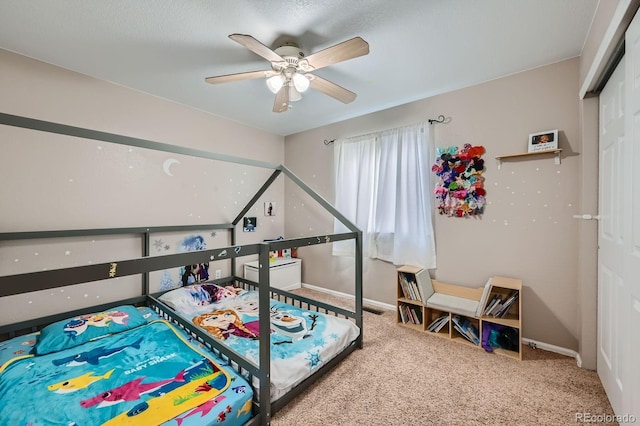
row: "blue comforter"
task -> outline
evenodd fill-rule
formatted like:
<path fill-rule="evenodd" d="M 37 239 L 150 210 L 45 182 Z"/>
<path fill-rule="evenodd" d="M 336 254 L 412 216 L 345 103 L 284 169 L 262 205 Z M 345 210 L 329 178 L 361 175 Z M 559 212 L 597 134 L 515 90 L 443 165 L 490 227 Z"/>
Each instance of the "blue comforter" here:
<path fill-rule="evenodd" d="M 0 370 L 0 425 L 60 425 L 137 424 L 158 424 L 174 419 L 173 424 L 181 424 L 191 409 L 210 410 L 217 404 L 216 410 L 224 413 L 227 402 L 222 393 L 230 387 L 235 376 L 231 376 L 208 355 L 189 344 L 181 333 L 164 321 L 153 321 L 147 325 L 55 353 L 39 356 L 19 356 L 4 364 Z"/>

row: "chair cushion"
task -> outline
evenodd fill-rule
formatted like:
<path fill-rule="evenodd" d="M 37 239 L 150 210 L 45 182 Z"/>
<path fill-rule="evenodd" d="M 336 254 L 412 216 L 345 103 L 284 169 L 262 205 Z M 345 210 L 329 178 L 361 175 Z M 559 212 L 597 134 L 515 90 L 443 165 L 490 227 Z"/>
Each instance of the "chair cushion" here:
<path fill-rule="evenodd" d="M 475 317 L 479 302 L 479 301 L 464 298 L 440 293 L 434 293 L 427 301 L 427 307 L 471 317 Z"/>

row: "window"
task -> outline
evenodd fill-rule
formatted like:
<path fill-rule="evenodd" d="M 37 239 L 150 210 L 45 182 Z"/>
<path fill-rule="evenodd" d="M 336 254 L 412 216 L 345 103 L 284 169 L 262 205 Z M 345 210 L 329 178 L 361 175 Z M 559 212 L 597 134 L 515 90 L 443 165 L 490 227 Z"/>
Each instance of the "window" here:
<path fill-rule="evenodd" d="M 336 140 L 334 149 L 336 208 L 363 231 L 363 251 L 365 256 L 391 262 L 397 265 L 408 264 L 430 269 L 436 267 L 435 245 L 431 214 L 430 174 L 433 148 L 430 126 L 425 123 L 413 125 L 358 137 Z M 354 255 L 354 241 L 341 241 L 333 244 L 333 255 Z M 347 228 L 336 219 L 334 228 L 336 233 L 348 232 Z"/>

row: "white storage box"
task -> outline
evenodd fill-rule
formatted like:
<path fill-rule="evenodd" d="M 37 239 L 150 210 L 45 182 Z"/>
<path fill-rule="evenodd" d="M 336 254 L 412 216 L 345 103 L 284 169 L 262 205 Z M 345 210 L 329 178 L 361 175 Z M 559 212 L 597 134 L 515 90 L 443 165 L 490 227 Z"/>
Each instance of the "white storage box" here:
<path fill-rule="evenodd" d="M 296 289 L 301 287 L 301 267 L 302 259 L 296 258 L 281 258 L 269 263 L 270 281 L 271 287 L 286 290 Z M 255 282 L 259 282 L 259 261 L 255 261 L 244 263 L 244 278 Z"/>

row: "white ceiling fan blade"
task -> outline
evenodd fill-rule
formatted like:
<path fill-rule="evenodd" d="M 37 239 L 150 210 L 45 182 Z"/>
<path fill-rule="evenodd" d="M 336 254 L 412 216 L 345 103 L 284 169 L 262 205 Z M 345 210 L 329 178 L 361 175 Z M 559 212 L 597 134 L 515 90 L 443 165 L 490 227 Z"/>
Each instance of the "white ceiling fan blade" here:
<path fill-rule="evenodd" d="M 241 34 L 230 34 L 229 38 L 244 46 L 248 49 L 260 56 L 271 62 L 284 62 L 285 60 L 279 55 L 271 49 L 260 42 L 253 37 L 249 35 Z"/>
<path fill-rule="evenodd" d="M 360 37 L 356 37 L 354 38 L 317 52 L 310 55 L 305 58 L 312 67 L 317 69 L 353 58 L 369 54 L 369 44 Z"/>
<path fill-rule="evenodd" d="M 276 95 L 273 108 L 273 112 L 284 112 L 288 110 L 289 104 L 289 88 L 288 84 L 284 84 L 280 89 Z"/>
<path fill-rule="evenodd" d="M 206 83 L 215 84 L 251 79 L 262 78 L 267 78 L 278 74 L 279 72 L 272 70 L 264 70 L 260 71 L 256 71 L 239 73 L 209 77 L 205 79 Z"/>
<path fill-rule="evenodd" d="M 351 102 L 356 99 L 356 94 L 338 85 L 320 77 L 313 75 L 310 82 L 310 87 L 336 99 L 346 104 Z"/>

